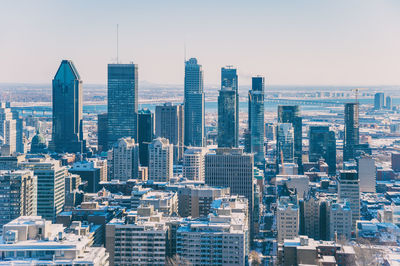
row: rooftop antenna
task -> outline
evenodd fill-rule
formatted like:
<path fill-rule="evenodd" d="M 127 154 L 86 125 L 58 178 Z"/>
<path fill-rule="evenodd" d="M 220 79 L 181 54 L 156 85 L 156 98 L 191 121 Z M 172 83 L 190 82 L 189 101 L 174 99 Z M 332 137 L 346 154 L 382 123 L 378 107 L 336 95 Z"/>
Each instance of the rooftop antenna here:
<path fill-rule="evenodd" d="M 119 38 L 118 40 L 119 36 L 119 24 L 117 24 L 117 33 L 116 40 L 117 48 L 116 46 L 117 50 L 117 65 L 119 62 Z"/>
<path fill-rule="evenodd" d="M 184 40 L 184 64 L 186 61 L 186 37 Z"/>

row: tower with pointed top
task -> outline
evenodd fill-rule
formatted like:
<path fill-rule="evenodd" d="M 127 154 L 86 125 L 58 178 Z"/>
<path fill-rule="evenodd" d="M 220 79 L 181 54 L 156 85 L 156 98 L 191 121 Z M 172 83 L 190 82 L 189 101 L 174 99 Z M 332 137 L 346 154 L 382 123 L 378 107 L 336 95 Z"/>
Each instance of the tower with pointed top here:
<path fill-rule="evenodd" d="M 61 64 L 52 82 L 52 101 L 53 115 L 52 119 L 53 123 L 52 128 L 52 140 L 50 144 L 50 149 L 56 152 L 85 152 L 86 147 L 83 137 L 82 103 L 82 81 L 80 76 L 72 61 L 68 60 L 62 60 Z"/>

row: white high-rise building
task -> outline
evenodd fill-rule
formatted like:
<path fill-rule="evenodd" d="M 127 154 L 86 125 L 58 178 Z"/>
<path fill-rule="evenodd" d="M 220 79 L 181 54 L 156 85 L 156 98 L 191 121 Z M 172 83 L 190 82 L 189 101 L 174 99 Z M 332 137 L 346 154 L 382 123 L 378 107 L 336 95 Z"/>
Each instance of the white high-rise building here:
<path fill-rule="evenodd" d="M 149 170 L 148 179 L 158 182 L 164 182 L 169 181 L 169 179 L 173 177 L 173 145 L 169 143 L 168 139 L 162 138 L 158 138 L 153 140 L 149 146 Z"/>
<path fill-rule="evenodd" d="M 183 159 L 183 177 L 189 180 L 200 181 L 204 181 L 205 175 L 205 159 L 206 149 L 201 147 L 190 147 L 184 152 Z"/>
<path fill-rule="evenodd" d="M 186 224 L 182 225 L 177 232 L 177 255 L 182 259 L 192 265 L 246 265 L 245 259 L 248 254 L 249 246 L 249 233 L 247 213 L 248 213 L 248 200 L 242 196 L 228 196 L 222 198 L 216 199 L 213 204 L 214 207 L 207 220 L 188 220 Z"/>
<path fill-rule="evenodd" d="M 129 137 L 130 138 L 122 138 L 117 141 L 114 145 L 112 151 L 112 171 L 113 179 L 117 179 L 123 181 L 129 180 L 130 179 L 134 179 L 138 178 L 139 156 L 139 146 L 134 139 Z"/>
<path fill-rule="evenodd" d="M 334 203 L 330 206 L 329 221 L 330 229 L 329 227 L 330 235 L 330 240 L 335 240 L 336 236 L 338 240 L 344 239 L 349 241 L 351 238 L 352 218 L 352 214 L 351 210 L 350 205 L 347 201 L 340 203 Z"/>
<path fill-rule="evenodd" d="M 347 200 L 349 202 L 352 213 L 352 229 L 354 230 L 356 225 L 356 221 L 360 219 L 360 186 L 357 171 L 353 170 L 342 170 L 338 179 L 338 196 L 339 200 L 343 201 Z"/>
<path fill-rule="evenodd" d="M 290 200 L 286 197 L 281 197 L 279 200 L 276 213 L 277 220 L 278 242 L 281 243 L 286 239 L 293 239 L 298 236 L 299 228 L 299 210 L 298 206 L 290 202 Z"/>
<path fill-rule="evenodd" d="M 0 145 L 3 155 L 10 155 L 16 152 L 17 138 L 17 123 L 15 119 L 13 119 L 13 115 L 11 109 L 4 103 L 0 103 Z"/>
<path fill-rule="evenodd" d="M 357 158 L 357 168 L 358 176 L 360 183 L 360 192 L 371 192 L 375 193 L 376 191 L 376 170 L 375 161 L 372 157 L 367 155 L 368 156 L 363 156 L 359 158 Z"/>

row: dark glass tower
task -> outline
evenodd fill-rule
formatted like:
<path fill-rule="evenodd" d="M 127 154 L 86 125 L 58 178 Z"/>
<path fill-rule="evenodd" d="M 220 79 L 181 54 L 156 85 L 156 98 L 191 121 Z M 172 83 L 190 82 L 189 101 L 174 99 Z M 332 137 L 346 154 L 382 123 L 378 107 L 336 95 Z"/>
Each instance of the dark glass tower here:
<path fill-rule="evenodd" d="M 320 159 L 323 158 L 328 165 L 329 169 L 329 175 L 336 175 L 336 142 L 335 133 L 332 131 L 330 131 L 328 126 L 310 126 L 309 133 L 309 162 L 316 162 Z"/>
<path fill-rule="evenodd" d="M 99 152 L 106 151 L 108 150 L 108 144 L 107 140 L 108 136 L 108 118 L 107 113 L 101 113 L 103 114 L 98 114 L 98 148 Z"/>
<path fill-rule="evenodd" d="M 236 112 L 237 109 L 236 93 L 232 88 L 224 87 L 219 91 L 218 104 L 218 147 L 238 147 L 238 141 L 236 131 L 237 124 L 238 124 Z"/>
<path fill-rule="evenodd" d="M 343 153 L 343 161 L 347 161 L 351 159 L 355 159 L 357 150 L 359 145 L 359 103 L 346 103 L 345 106 L 345 118 L 344 116 L 345 126 L 344 144 Z"/>
<path fill-rule="evenodd" d="M 265 160 L 264 143 L 264 134 L 265 136 L 264 127 L 264 84 L 265 80 L 264 77 L 258 76 L 252 78 L 252 88 L 249 92 L 248 96 L 249 100 L 248 105 L 248 121 L 249 139 L 247 143 L 251 146 L 245 150 L 248 150 L 254 154 L 254 161 L 256 165 L 263 164 Z"/>
<path fill-rule="evenodd" d="M 130 137 L 137 140 L 137 124 L 138 102 L 138 66 L 135 64 L 109 64 L 108 67 L 108 144 L 109 148 L 121 138 L 126 137 Z"/>
<path fill-rule="evenodd" d="M 376 93 L 374 97 L 374 109 L 376 110 L 380 110 L 384 108 L 385 106 L 385 98 L 384 93 Z"/>
<path fill-rule="evenodd" d="M 204 146 L 204 135 L 205 113 L 205 103 L 203 83 L 203 75 L 202 66 L 198 64 L 197 60 L 196 58 L 192 58 L 185 62 L 185 70 L 184 93 L 184 126 L 185 146 L 197 146 L 199 147 Z"/>
<path fill-rule="evenodd" d="M 57 152 L 78 152 L 83 153 L 85 150 L 85 142 L 83 139 L 82 104 L 82 82 L 79 74 L 72 61 L 68 60 L 63 60 L 52 82 L 53 110 L 52 140 L 50 145 L 50 149 Z"/>
<path fill-rule="evenodd" d="M 234 141 L 234 145 L 231 147 L 238 147 L 239 143 L 239 101 L 238 82 L 237 69 L 232 66 L 227 66 L 222 68 L 221 69 L 221 90 L 228 89 L 232 89 L 235 93 L 235 104 L 236 108 L 235 113 L 235 122 Z"/>
<path fill-rule="evenodd" d="M 298 164 L 299 172 L 301 174 L 303 173 L 302 160 L 302 118 L 300 115 L 300 111 L 299 106 L 278 106 L 278 123 L 291 123 L 293 127 L 294 135 L 294 162 Z"/>
<path fill-rule="evenodd" d="M 144 166 L 148 166 L 149 164 L 149 154 L 148 147 L 149 145 L 152 141 L 154 137 L 154 115 L 150 110 L 146 109 L 141 109 L 143 110 L 139 110 L 138 117 L 138 132 L 139 154 L 139 159 L 140 165 Z"/>

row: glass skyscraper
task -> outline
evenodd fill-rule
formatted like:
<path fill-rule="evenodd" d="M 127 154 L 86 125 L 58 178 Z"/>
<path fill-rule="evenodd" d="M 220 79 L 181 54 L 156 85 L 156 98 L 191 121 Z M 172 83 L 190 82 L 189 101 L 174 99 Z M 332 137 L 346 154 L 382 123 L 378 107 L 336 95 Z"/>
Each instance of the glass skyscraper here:
<path fill-rule="evenodd" d="M 221 69 L 221 90 L 231 90 L 235 92 L 235 105 L 234 132 L 231 133 L 234 134 L 233 138 L 234 144 L 230 147 L 238 147 L 239 143 L 239 103 L 238 82 L 237 69 L 232 66 L 226 66 L 222 68 Z"/>
<path fill-rule="evenodd" d="M 310 126 L 309 133 L 309 162 L 316 162 L 320 159 L 323 158 L 328 165 L 328 171 L 330 175 L 336 175 L 336 142 L 335 133 L 329 130 L 329 126 Z"/>
<path fill-rule="evenodd" d="M 126 137 L 130 137 L 137 140 L 137 126 L 138 104 L 138 65 L 131 63 L 133 64 L 109 64 L 108 67 L 108 144 L 109 148 L 121 138 Z"/>
<path fill-rule="evenodd" d="M 198 64 L 197 60 L 196 58 L 192 58 L 185 62 L 185 70 L 184 93 L 184 126 L 185 146 L 197 146 L 199 147 L 204 146 L 204 141 L 205 107 L 205 103 L 203 81 L 203 75 L 202 66 Z"/>
<path fill-rule="evenodd" d="M 344 146 L 343 151 L 343 161 L 347 161 L 351 159 L 355 159 L 357 150 L 359 145 L 359 103 L 346 103 L 345 106 L 345 118 L 344 116 L 345 124 Z"/>
<path fill-rule="evenodd" d="M 299 173 L 302 174 L 302 168 L 303 170 L 302 163 L 302 118 L 300 115 L 300 111 L 299 106 L 295 105 L 296 106 L 278 106 L 278 123 L 291 123 L 293 127 L 294 135 L 294 163 L 298 164 Z M 279 130 L 277 133 L 279 134 Z M 276 137 L 279 138 L 279 136 Z"/>
<path fill-rule="evenodd" d="M 236 112 L 237 108 L 236 109 L 237 104 L 235 91 L 230 88 L 223 87 L 219 92 L 218 101 L 218 147 L 238 147 L 238 141 L 236 131 L 236 125 L 238 124 Z"/>
<path fill-rule="evenodd" d="M 139 154 L 139 159 L 140 165 L 144 166 L 148 166 L 149 164 L 149 152 L 148 147 L 149 145 L 152 141 L 154 137 L 154 115 L 150 110 L 146 109 L 141 109 L 143 110 L 139 110 L 138 117 L 138 132 Z"/>
<path fill-rule="evenodd" d="M 82 82 L 79 74 L 72 61 L 68 60 L 63 60 L 52 82 L 52 93 L 53 115 L 52 119 L 53 123 L 52 128 L 52 139 L 50 149 L 59 152 L 78 152 L 83 153 L 85 150 L 85 143 L 83 139 L 82 100 Z"/>
<path fill-rule="evenodd" d="M 248 136 L 249 140 L 248 141 L 249 149 L 245 149 L 254 154 L 254 160 L 255 164 L 263 164 L 265 160 L 264 151 L 264 84 L 265 80 L 264 77 L 258 76 L 252 78 L 252 88 L 249 92 L 248 96 L 249 100 L 248 105 Z"/>

